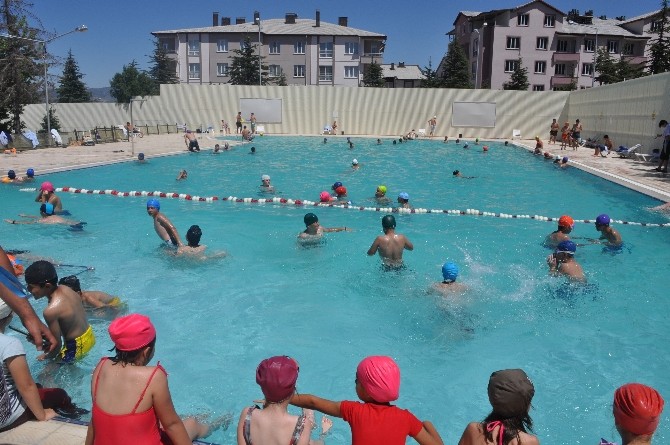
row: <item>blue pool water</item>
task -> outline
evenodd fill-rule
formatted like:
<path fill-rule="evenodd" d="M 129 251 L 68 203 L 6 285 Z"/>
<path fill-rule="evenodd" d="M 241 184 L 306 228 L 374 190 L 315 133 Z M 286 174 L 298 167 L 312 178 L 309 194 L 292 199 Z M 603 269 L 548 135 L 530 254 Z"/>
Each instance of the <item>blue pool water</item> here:
<path fill-rule="evenodd" d="M 82 287 L 121 295 L 132 311 L 151 315 L 159 332 L 156 356 L 167 369 L 176 410 L 182 414 L 238 412 L 262 395 L 254 379 L 257 362 L 271 355 L 286 354 L 297 358 L 302 366 L 297 390 L 335 399 L 355 399 L 354 378 L 356 364 L 367 354 L 393 355 L 402 369 L 400 405 L 435 423 L 446 443 L 456 443 L 468 421 L 482 419 L 490 410 L 485 390 L 491 371 L 521 366 L 537 386 L 531 414 L 541 441 L 550 444 L 596 443 L 600 437 L 615 439 L 610 400 L 616 387 L 631 380 L 649 384 L 670 398 L 667 376 L 668 301 L 666 276 L 670 259 L 669 229 L 617 225 L 626 243 L 622 253 L 612 256 L 593 244 L 577 250 L 577 259 L 585 269 L 590 285 L 572 289 L 548 275 L 542 241 L 556 224 L 531 220 L 433 214 L 396 215 L 398 230 L 414 242 L 414 252 L 405 252 L 406 269 L 400 272 L 382 272 L 379 259 L 364 254 L 381 229 L 381 213 L 355 210 L 161 199 L 162 209 L 183 235 L 191 224 L 200 224 L 208 250 L 228 252 L 227 258 L 201 261 L 170 257 L 160 246 L 142 197 L 97 196 L 61 193 L 65 208 L 87 224 L 81 233 L 57 227 L 1 225 L 3 247 L 24 250 L 62 262 L 96 267 L 80 275 Z M 344 182 L 355 205 L 372 206 L 375 186 L 384 183 L 393 199 L 402 191 L 408 192 L 415 208 L 464 209 L 557 217 L 566 212 L 579 221 L 607 212 L 616 220 L 664 223 L 668 218 L 648 210 L 657 201 L 571 168 L 562 171 L 521 149 L 494 143 L 486 155 L 478 148 L 425 140 L 398 145 L 354 138 L 355 150 L 349 150 L 343 139 L 301 138 L 263 137 L 253 142 L 258 154 L 249 155 L 249 144 L 215 156 L 209 152 L 150 159 L 145 165 L 133 163 L 47 175 L 56 187 L 174 192 L 202 196 L 259 198 L 260 175 L 268 173 L 282 198 L 314 200 L 336 180 Z M 98 359 L 111 347 L 104 320 L 92 320 L 98 343 L 92 353 L 75 367 L 64 367 L 47 383 L 65 386 L 82 405 L 90 407 L 89 376 Z M 440 268 L 445 259 L 459 263 L 462 281 L 470 286 L 468 294 L 448 300 L 425 293 L 430 284 L 441 279 Z M 324 227 L 352 227 L 351 233 L 330 233 L 317 248 L 301 248 L 296 241 L 306 211 L 315 211 Z M 34 195 L 8 185 L 1 188 L 2 218 L 15 219 L 18 213 L 37 213 Z M 348 444 L 351 435 L 345 423 L 336 419 L 329 444 Z M 228 430 L 215 432 L 208 440 L 234 444 L 236 419 Z M 595 238 L 598 234 L 591 224 L 577 223 L 572 235 Z M 27 351 L 34 375 L 44 374 L 44 364 L 35 361 L 34 347 Z M 661 443 L 670 433 L 669 422 L 663 421 L 656 437 Z M 186 182 L 174 180 L 182 167 L 190 173 Z M 452 179 L 454 169 L 476 179 Z M 80 271 L 76 268 L 59 268 L 60 276 Z M 361 163 L 360 171 L 349 168 L 353 157 Z M 39 314 L 46 301 L 33 302 Z"/>

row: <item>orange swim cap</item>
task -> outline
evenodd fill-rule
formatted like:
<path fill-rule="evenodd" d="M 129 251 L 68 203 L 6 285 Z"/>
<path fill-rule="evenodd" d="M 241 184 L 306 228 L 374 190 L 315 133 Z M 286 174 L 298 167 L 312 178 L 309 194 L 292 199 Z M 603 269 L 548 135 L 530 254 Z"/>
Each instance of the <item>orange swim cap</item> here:
<path fill-rule="evenodd" d="M 657 428 L 664 405 L 664 401 L 660 394 L 654 389 L 648 386 L 637 383 L 629 383 L 618 388 L 615 392 L 613 406 L 613 414 L 615 419 L 615 423 L 624 430 L 636 435 L 651 435 Z"/>
<path fill-rule="evenodd" d="M 564 215 L 559 218 L 558 225 L 564 227 L 568 227 L 573 228 L 574 226 L 574 219 L 567 215 Z"/>

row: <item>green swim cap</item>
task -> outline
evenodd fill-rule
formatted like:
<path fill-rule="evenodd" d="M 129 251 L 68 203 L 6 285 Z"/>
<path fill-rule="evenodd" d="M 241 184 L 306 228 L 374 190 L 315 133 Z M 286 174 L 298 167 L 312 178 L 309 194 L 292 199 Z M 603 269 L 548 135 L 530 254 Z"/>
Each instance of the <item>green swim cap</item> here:
<path fill-rule="evenodd" d="M 379 185 L 377 188 L 378 191 L 384 194 L 386 194 L 387 191 L 387 187 L 384 185 Z"/>

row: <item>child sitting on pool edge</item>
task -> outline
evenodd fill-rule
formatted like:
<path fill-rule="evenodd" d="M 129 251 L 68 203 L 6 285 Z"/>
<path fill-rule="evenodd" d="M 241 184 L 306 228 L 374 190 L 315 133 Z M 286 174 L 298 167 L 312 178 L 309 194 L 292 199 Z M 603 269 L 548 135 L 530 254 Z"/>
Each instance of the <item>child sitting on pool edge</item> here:
<path fill-rule="evenodd" d="M 371 356 L 363 359 L 357 367 L 356 378 L 356 394 L 362 402 L 346 401 L 338 402 L 324 399 L 308 394 L 293 394 L 290 404 L 297 406 L 317 410 L 325 414 L 342 418 L 350 425 L 352 436 L 352 445 L 398 445 L 405 444 L 407 436 L 412 436 L 420 445 L 442 445 L 443 441 L 431 421 L 421 421 L 410 412 L 389 404 L 399 397 L 400 373 L 398 366 L 389 356 Z"/>

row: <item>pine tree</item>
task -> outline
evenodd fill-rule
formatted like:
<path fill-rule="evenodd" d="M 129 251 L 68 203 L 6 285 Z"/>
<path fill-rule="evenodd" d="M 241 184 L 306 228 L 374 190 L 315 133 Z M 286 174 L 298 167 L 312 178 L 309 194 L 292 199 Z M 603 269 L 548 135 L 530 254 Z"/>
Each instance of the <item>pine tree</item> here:
<path fill-rule="evenodd" d="M 155 96 L 159 94 L 161 84 L 176 84 L 180 82 L 176 71 L 176 64 L 175 60 L 170 58 L 166 49 L 161 46 L 158 37 L 154 41 L 154 51 L 150 57 L 151 66 L 149 70 L 149 74 L 156 86 L 154 92 Z"/>
<path fill-rule="evenodd" d="M 609 52 L 604 48 L 599 48 L 597 51 L 595 65 L 595 69 L 598 74 L 595 78 L 601 85 L 615 83 L 621 81 L 617 73 L 617 61 L 614 60 Z"/>
<path fill-rule="evenodd" d="M 363 79 L 363 85 L 366 87 L 374 87 L 379 88 L 384 87 L 385 82 L 383 76 L 383 70 L 380 65 L 373 61 L 368 67 Z"/>
<path fill-rule="evenodd" d="M 469 63 L 465 53 L 461 45 L 455 39 L 450 42 L 443 64 L 445 68 L 443 72 L 443 87 L 452 88 L 469 89 L 473 87 L 470 78 Z"/>
<path fill-rule="evenodd" d="M 230 69 L 230 83 L 234 85 L 259 85 L 259 65 L 258 44 L 252 44 L 249 37 L 245 38 L 241 49 L 234 49 L 233 51 L 236 55 L 232 57 L 232 61 Z M 261 57 L 261 85 L 268 85 L 268 66 L 263 63 L 264 57 Z"/>
<path fill-rule="evenodd" d="M 77 64 L 70 49 L 65 63 L 63 73 L 60 79 L 60 84 L 56 91 L 58 102 L 65 103 L 76 103 L 91 102 L 91 95 L 83 81 L 81 80 L 83 76 L 80 72 Z"/>
<path fill-rule="evenodd" d="M 129 65 L 124 65 L 121 73 L 116 73 L 110 82 L 110 94 L 116 99 L 117 103 L 128 103 L 132 97 L 138 96 L 151 95 L 155 89 L 155 84 L 152 78 L 144 71 L 140 71 L 137 67 L 137 63 L 134 59 Z"/>
<path fill-rule="evenodd" d="M 48 128 L 48 123 L 50 124 L 50 128 L 59 131 L 61 130 L 60 123 L 58 118 L 53 108 L 50 105 L 49 112 L 49 122 L 47 122 L 47 117 L 46 113 L 42 120 L 41 129 L 42 132 L 47 132 Z"/>
<path fill-rule="evenodd" d="M 528 79 L 528 72 L 527 68 L 523 67 L 522 60 L 520 57 L 517 61 L 515 68 L 510 77 L 510 81 L 503 83 L 503 90 L 512 90 L 527 91 L 530 85 Z"/>
<path fill-rule="evenodd" d="M 428 66 L 424 67 L 422 71 L 424 78 L 421 83 L 421 88 L 438 88 L 442 86 L 442 79 L 438 76 L 436 71 L 432 69 L 432 62 L 430 59 Z"/>
<path fill-rule="evenodd" d="M 670 7 L 667 0 L 662 0 L 659 21 L 659 25 L 657 33 L 658 37 L 654 38 L 649 50 L 650 56 L 648 63 L 648 71 L 652 74 L 656 74 L 670 71 L 670 19 L 668 16 L 670 13 Z"/>

